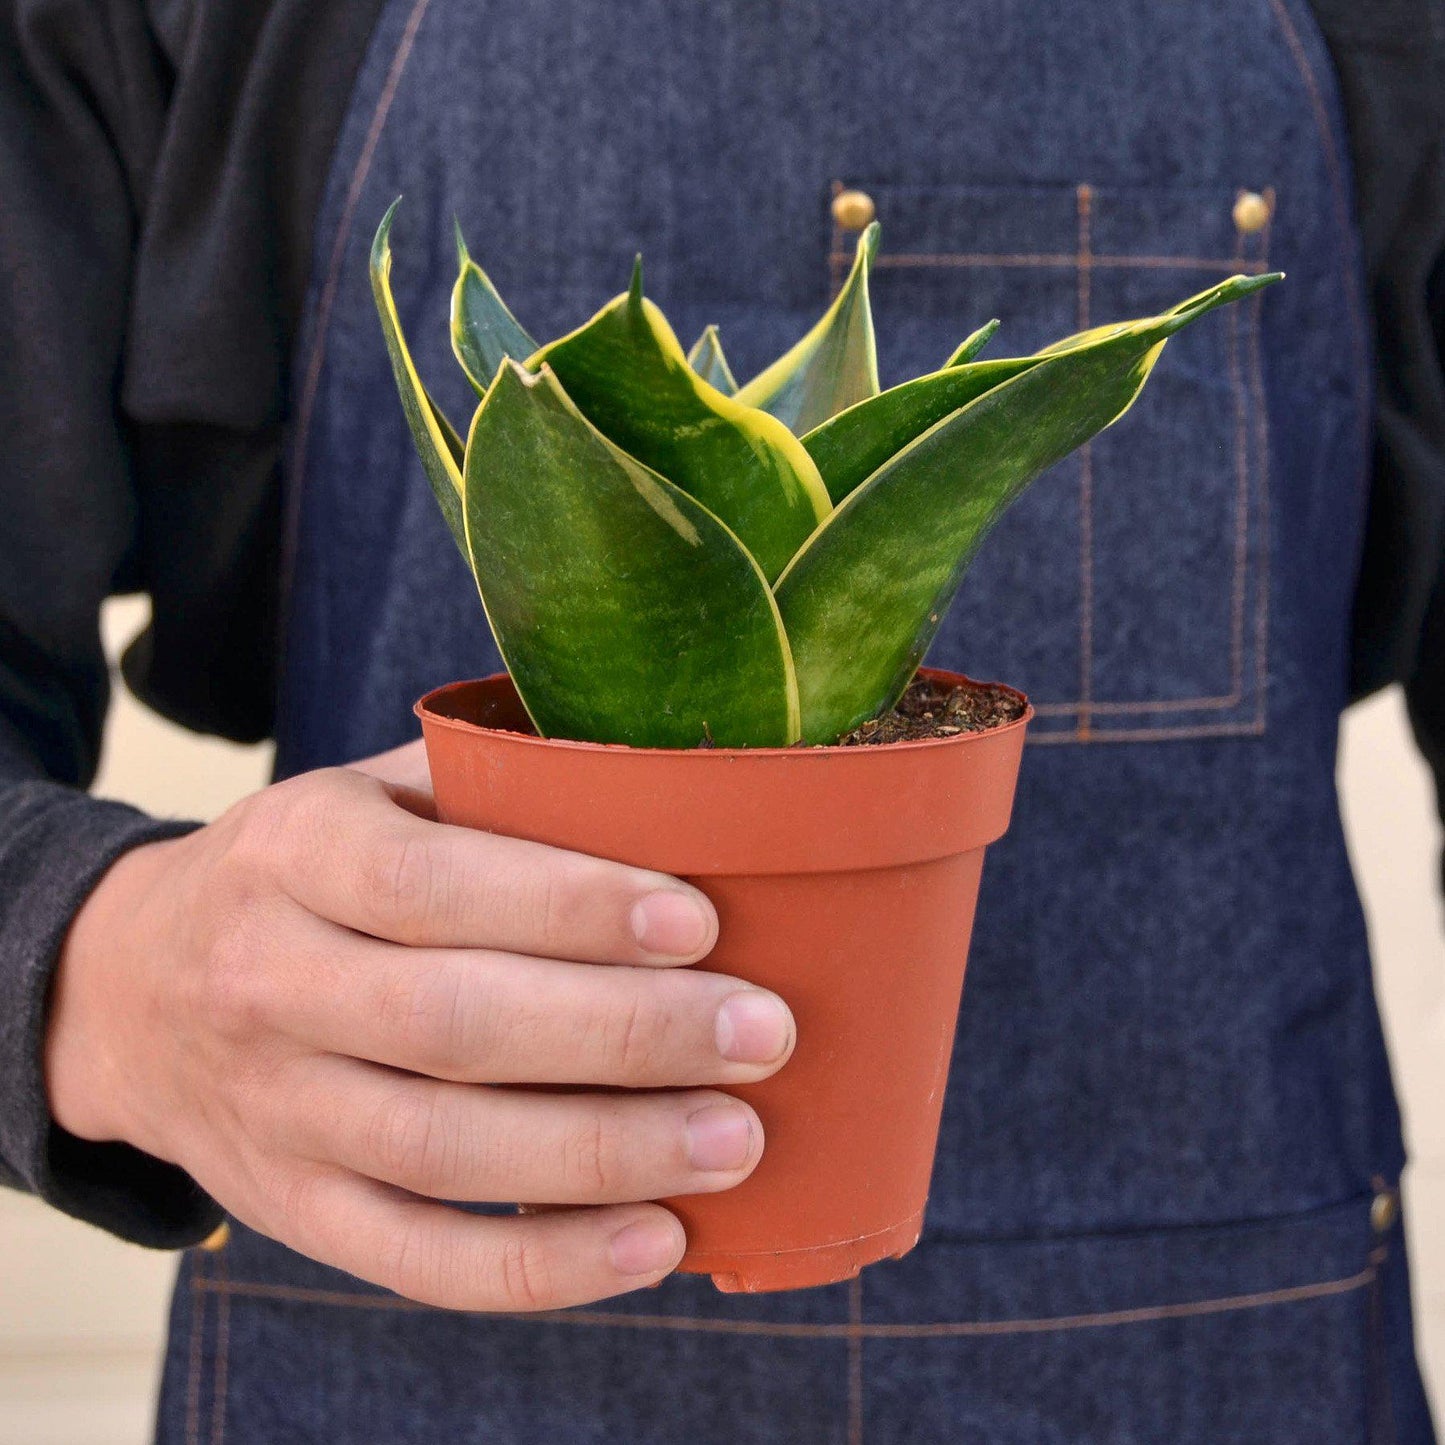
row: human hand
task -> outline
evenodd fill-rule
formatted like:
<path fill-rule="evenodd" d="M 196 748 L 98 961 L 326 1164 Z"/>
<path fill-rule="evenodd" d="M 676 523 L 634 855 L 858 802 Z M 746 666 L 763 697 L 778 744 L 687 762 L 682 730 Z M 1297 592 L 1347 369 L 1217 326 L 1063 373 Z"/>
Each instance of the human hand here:
<path fill-rule="evenodd" d="M 676 1266 L 685 1245 L 679 1220 L 651 1199 L 731 1188 L 754 1169 L 764 1144 L 756 1113 L 717 1087 L 764 1079 L 784 1064 L 794 1042 L 793 1019 L 777 996 L 726 976 L 688 968 L 714 946 L 717 916 L 701 892 L 668 876 L 435 821 L 421 743 L 354 766 L 310 773 L 260 791 L 193 835 L 134 848 L 111 867 L 76 916 L 61 954 L 46 1037 L 45 1077 L 55 1120 L 81 1139 L 121 1140 L 182 1167 L 235 1218 L 307 1255 L 429 1305 L 480 1311 L 554 1310 L 653 1284 Z M 477 1216 L 437 1201 L 521 1201 L 570 1207 L 511 1217 Z M 628 1093 L 549 1091 L 529 1085 L 623 1086 Z"/>

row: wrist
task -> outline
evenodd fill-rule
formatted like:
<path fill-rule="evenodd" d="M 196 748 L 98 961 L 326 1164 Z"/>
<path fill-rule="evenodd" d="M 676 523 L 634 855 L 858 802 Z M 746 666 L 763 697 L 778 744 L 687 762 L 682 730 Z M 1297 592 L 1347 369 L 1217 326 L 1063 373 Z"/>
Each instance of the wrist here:
<path fill-rule="evenodd" d="M 151 926 L 157 904 L 155 884 L 161 871 L 172 864 L 171 852 L 182 840 L 146 843 L 125 852 L 108 868 L 76 914 L 61 946 L 51 987 L 44 1038 L 43 1073 L 50 1113 L 57 1125 L 78 1138 L 94 1142 L 127 1142 L 152 1153 L 157 1152 L 139 1104 L 144 1060 L 145 1018 L 154 1016 L 149 977 L 156 951 Z"/>

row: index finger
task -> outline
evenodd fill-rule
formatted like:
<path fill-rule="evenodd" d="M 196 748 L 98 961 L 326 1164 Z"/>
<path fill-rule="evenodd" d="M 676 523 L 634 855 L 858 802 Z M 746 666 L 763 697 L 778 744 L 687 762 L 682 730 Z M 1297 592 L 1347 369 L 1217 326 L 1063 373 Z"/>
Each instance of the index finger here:
<path fill-rule="evenodd" d="M 278 881 L 303 908 L 343 926 L 409 946 L 483 948 L 582 962 L 628 964 L 688 964 L 705 956 L 716 942 L 717 918 L 711 903 L 698 889 L 670 876 L 524 840 L 428 821 L 411 813 L 385 783 L 353 771 L 336 770 L 298 807 L 295 825 L 287 829 Z"/>
<path fill-rule="evenodd" d="M 419 817 L 435 819 L 436 811 L 429 765 L 424 743 L 419 737 L 411 742 L 347 765 L 348 769 L 376 778 L 387 784 L 394 801 Z"/>

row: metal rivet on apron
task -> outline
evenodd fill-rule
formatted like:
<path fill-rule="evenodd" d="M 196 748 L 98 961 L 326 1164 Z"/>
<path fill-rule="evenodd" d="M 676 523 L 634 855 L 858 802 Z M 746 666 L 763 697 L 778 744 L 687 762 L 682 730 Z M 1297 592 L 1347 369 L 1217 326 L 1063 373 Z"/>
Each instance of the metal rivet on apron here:
<path fill-rule="evenodd" d="M 1238 230 L 1245 233 L 1252 233 L 1261 230 L 1271 219 L 1271 208 L 1267 199 L 1257 192 L 1246 191 L 1240 193 L 1233 208 L 1233 220 Z"/>
<path fill-rule="evenodd" d="M 840 192 L 833 198 L 832 211 L 835 222 L 844 230 L 861 231 L 871 223 L 876 215 L 876 206 L 872 197 L 860 190 L 848 189 Z"/>
<path fill-rule="evenodd" d="M 224 1221 L 198 1246 L 204 1251 L 215 1253 L 225 1248 L 229 1241 L 231 1232 L 229 1224 Z"/>
<path fill-rule="evenodd" d="M 1372 1226 L 1377 1233 L 1382 1234 L 1388 1233 L 1396 1222 L 1399 1212 L 1398 1194 L 1392 1190 L 1385 1190 L 1376 1194 L 1372 1202 L 1370 1214 Z"/>

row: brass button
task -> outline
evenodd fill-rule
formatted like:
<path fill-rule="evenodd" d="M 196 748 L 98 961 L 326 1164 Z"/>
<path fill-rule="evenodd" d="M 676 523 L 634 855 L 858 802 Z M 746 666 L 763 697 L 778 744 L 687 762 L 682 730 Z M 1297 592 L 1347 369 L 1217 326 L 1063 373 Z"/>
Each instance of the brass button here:
<path fill-rule="evenodd" d="M 1269 201 L 1261 194 L 1251 191 L 1244 191 L 1238 196 L 1233 209 L 1233 219 L 1238 231 L 1245 233 L 1253 233 L 1263 229 L 1271 219 L 1271 207 Z"/>
<path fill-rule="evenodd" d="M 1393 1227 L 1399 1215 L 1398 1195 L 1392 1190 L 1385 1190 L 1376 1194 L 1372 1202 L 1370 1215 L 1372 1226 L 1377 1234 L 1387 1234 Z"/>
<path fill-rule="evenodd" d="M 871 196 L 861 190 L 849 189 L 839 192 L 834 198 L 832 204 L 833 219 L 841 229 L 852 231 L 863 231 L 876 217 L 876 206 Z"/>
<path fill-rule="evenodd" d="M 231 1232 L 228 1222 L 224 1221 L 198 1246 L 204 1251 L 213 1253 L 218 1252 L 225 1248 L 229 1241 Z"/>

